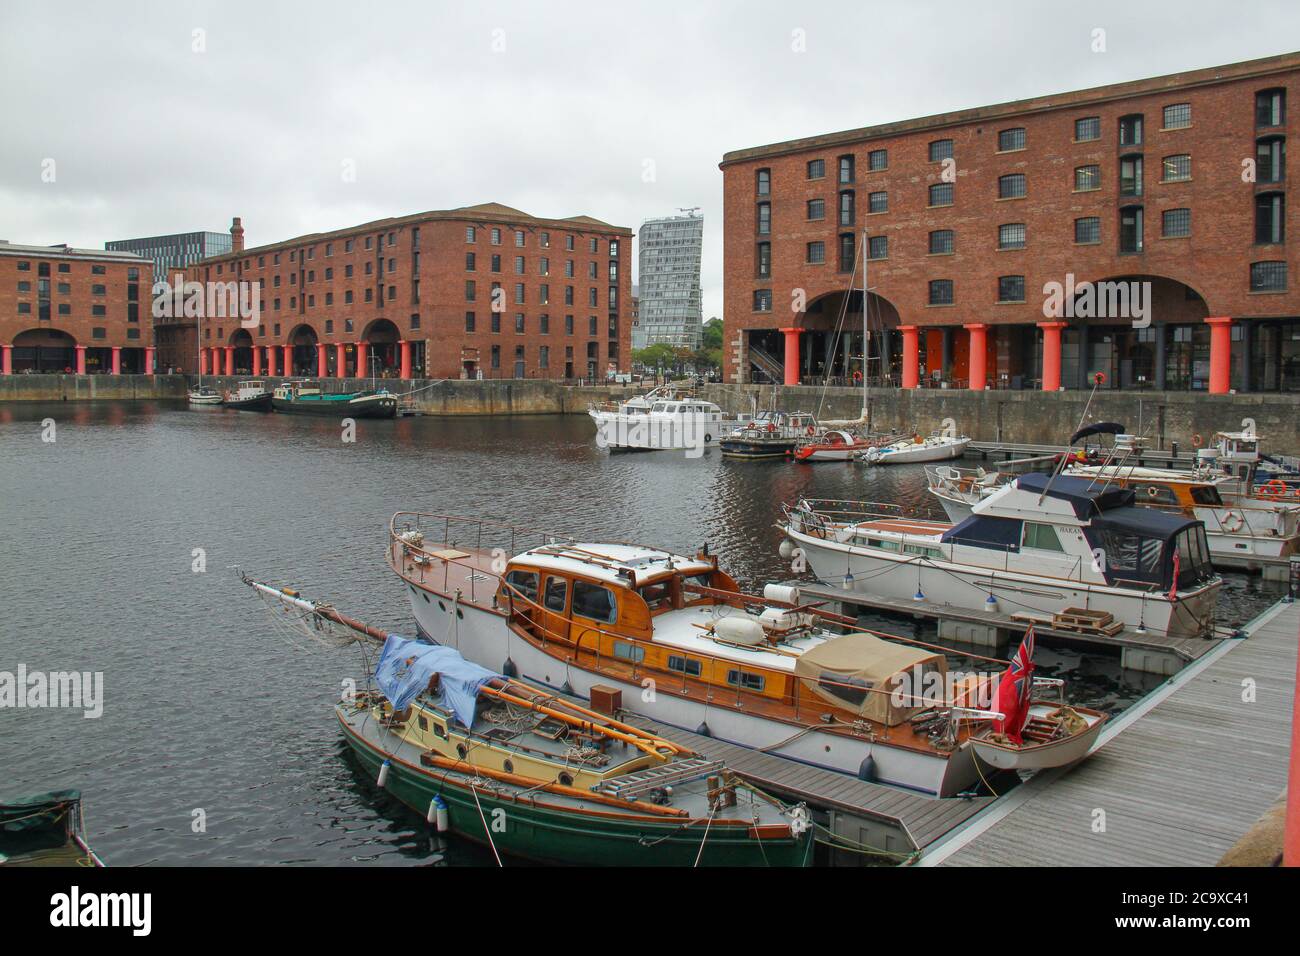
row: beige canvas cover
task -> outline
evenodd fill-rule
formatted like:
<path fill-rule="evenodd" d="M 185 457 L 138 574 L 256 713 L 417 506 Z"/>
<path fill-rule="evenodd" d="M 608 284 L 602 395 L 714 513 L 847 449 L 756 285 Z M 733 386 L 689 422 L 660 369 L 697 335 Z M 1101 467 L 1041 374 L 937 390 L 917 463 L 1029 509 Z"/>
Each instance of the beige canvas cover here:
<path fill-rule="evenodd" d="M 891 693 L 900 686 L 904 695 L 921 694 L 926 687 L 915 687 L 914 675 L 936 670 L 940 676 L 946 673 L 946 660 L 941 654 L 881 639 L 869 634 L 852 633 L 832 639 L 805 652 L 796 661 L 796 673 L 810 690 L 829 702 L 869 719 L 891 726 L 901 723 L 922 708 L 919 704 L 896 706 L 897 698 Z M 906 681 L 900 684 L 894 677 L 899 674 L 905 675 Z"/>

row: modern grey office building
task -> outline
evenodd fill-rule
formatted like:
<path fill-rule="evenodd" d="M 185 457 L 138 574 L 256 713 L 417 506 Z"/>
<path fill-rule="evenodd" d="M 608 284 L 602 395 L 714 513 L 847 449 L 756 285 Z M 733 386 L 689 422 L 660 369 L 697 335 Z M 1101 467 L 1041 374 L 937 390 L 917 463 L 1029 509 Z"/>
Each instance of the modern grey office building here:
<path fill-rule="evenodd" d="M 189 233 L 111 241 L 105 243 L 105 250 L 130 252 L 153 260 L 155 281 L 164 281 L 170 271 L 181 269 L 207 257 L 230 253 L 232 249 L 232 237 L 230 233 L 200 231 Z"/>
<path fill-rule="evenodd" d="M 702 344 L 702 314 L 701 263 L 704 218 L 691 212 L 686 215 L 644 221 L 639 231 L 638 317 L 632 332 L 633 350 L 660 343 L 697 350 Z"/>

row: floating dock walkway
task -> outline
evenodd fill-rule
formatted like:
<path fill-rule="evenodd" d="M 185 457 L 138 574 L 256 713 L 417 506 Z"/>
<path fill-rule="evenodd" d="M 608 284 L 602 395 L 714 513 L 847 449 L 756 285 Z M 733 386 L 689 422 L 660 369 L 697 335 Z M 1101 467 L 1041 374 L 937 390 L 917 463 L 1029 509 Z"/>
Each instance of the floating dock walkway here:
<path fill-rule="evenodd" d="M 1115 719 L 1103 732 L 1097 748 L 1086 760 L 1067 768 L 1040 773 L 962 822 L 947 836 L 929 843 L 915 865 L 978 866 L 1006 865 L 1051 866 L 1213 866 L 1274 803 L 1286 785 L 1300 622 L 1299 603 L 1278 603 L 1246 627 L 1247 638 L 1224 641 Z"/>
<path fill-rule="evenodd" d="M 995 459 L 1009 460 L 1030 458 L 1041 459 L 1070 451 L 1066 446 L 993 441 L 971 441 L 964 455 L 971 457 L 978 455 L 982 460 Z M 1169 449 L 1141 448 L 1125 463 L 1145 467 L 1188 469 L 1195 467 L 1195 448 L 1185 452 L 1174 447 Z"/>

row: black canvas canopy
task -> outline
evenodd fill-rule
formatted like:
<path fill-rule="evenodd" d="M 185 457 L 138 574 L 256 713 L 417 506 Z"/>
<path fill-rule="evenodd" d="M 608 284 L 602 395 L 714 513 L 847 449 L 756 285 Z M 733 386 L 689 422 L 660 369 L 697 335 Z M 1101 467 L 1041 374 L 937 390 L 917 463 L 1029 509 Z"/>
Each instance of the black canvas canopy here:
<path fill-rule="evenodd" d="M 1080 428 L 1069 440 L 1069 444 L 1074 444 L 1082 439 L 1096 435 L 1109 434 L 1113 435 L 1124 434 L 1126 430 L 1123 424 L 1111 422 L 1100 422 Z"/>

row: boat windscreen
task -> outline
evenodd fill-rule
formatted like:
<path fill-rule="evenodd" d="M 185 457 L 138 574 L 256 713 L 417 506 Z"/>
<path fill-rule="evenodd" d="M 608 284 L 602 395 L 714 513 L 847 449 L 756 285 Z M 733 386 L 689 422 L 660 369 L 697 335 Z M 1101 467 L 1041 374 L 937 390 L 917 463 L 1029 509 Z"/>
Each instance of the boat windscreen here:
<path fill-rule="evenodd" d="M 1117 508 L 1092 520 L 1085 533 L 1094 552 L 1099 554 L 1099 562 L 1108 582 L 1129 582 L 1164 588 L 1172 584 L 1173 556 L 1177 547 L 1180 555 L 1180 583 L 1200 580 L 1209 574 L 1208 552 L 1202 523 L 1181 515 L 1144 508 Z M 1187 555 L 1182 552 L 1184 536 L 1188 538 Z"/>

